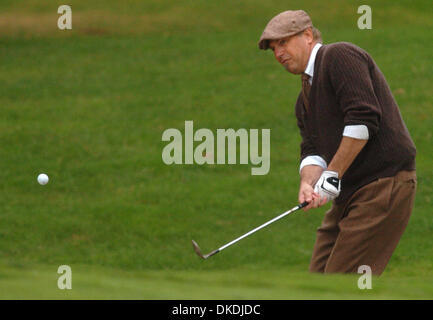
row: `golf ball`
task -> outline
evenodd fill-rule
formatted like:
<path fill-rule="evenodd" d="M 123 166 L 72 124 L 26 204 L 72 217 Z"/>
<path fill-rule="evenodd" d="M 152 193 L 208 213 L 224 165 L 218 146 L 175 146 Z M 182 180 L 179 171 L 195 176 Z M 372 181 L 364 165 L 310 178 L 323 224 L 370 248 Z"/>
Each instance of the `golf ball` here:
<path fill-rule="evenodd" d="M 45 174 L 43 173 L 38 175 L 37 180 L 40 185 L 46 185 L 48 183 L 49 179 L 49 177 Z"/>

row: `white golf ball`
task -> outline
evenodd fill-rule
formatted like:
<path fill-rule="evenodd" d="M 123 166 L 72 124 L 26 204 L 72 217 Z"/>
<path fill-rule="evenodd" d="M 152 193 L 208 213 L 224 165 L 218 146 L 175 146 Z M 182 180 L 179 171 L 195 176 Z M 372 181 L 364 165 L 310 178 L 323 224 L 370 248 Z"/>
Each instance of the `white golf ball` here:
<path fill-rule="evenodd" d="M 49 178 L 45 173 L 44 175 L 43 173 L 38 175 L 37 180 L 40 185 L 46 185 L 48 183 L 49 179 Z"/>

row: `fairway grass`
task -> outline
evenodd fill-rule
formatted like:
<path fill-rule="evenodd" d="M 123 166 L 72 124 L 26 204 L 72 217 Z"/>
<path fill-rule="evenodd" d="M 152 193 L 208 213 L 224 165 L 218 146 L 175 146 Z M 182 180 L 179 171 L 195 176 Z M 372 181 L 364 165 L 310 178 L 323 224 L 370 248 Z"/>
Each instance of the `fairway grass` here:
<path fill-rule="evenodd" d="M 373 277 L 371 290 L 362 290 L 358 288 L 358 280 L 361 275 L 323 275 L 297 271 L 239 269 L 219 271 L 199 271 L 195 270 L 183 271 L 164 270 L 156 271 L 127 271 L 91 266 L 72 266 L 72 290 L 60 290 L 57 286 L 57 269 L 44 266 L 13 268 L 1 264 L 0 279 L 0 299 L 144 299 L 148 300 L 173 299 L 177 300 L 184 299 L 262 299 L 266 300 L 273 299 L 281 300 L 294 299 L 433 299 L 433 288 L 431 276 L 411 276 L 385 275 Z"/>

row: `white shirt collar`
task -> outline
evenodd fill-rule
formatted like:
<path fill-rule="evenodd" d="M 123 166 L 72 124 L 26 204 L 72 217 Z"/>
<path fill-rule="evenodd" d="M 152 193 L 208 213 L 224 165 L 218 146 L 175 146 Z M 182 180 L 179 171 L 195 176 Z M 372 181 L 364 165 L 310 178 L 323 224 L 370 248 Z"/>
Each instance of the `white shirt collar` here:
<path fill-rule="evenodd" d="M 310 76 L 309 82 L 312 83 L 313 76 L 314 72 L 314 65 L 316 56 L 319 49 L 322 45 L 321 43 L 317 43 L 313 48 L 311 52 L 307 66 L 304 72 L 306 74 Z"/>

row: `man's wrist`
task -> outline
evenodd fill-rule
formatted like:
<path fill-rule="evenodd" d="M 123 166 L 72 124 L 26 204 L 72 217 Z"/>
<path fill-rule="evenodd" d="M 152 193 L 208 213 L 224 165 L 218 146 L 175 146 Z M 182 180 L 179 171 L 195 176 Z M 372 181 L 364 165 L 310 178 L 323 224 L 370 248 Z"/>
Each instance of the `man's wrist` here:
<path fill-rule="evenodd" d="M 342 175 L 341 170 L 337 169 L 339 168 L 332 167 L 331 165 L 327 168 L 327 172 L 328 171 L 336 172 L 337 174 L 337 176 L 339 179 Z"/>
<path fill-rule="evenodd" d="M 322 173 L 325 170 L 321 167 L 316 165 L 309 165 L 304 167 L 301 171 L 301 184 L 305 183 L 313 187 L 320 177 Z"/>

